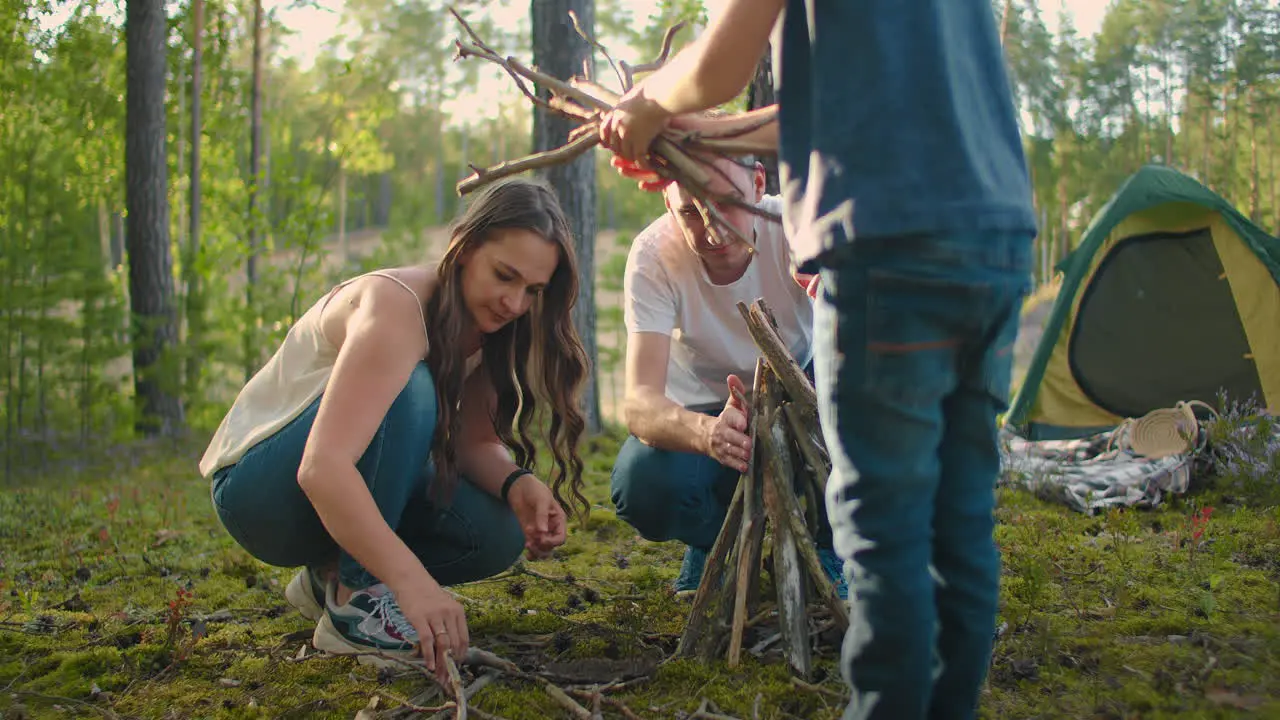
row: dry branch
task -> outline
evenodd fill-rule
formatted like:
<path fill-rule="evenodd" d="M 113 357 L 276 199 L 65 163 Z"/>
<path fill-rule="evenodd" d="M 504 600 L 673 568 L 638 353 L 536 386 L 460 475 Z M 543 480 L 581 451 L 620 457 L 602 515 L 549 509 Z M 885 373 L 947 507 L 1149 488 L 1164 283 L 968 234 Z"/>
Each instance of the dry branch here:
<path fill-rule="evenodd" d="M 586 139 L 599 135 L 599 117 L 613 109 L 633 84 L 635 73 L 657 70 L 670 54 L 672 39 L 683 23 L 671 27 L 664 37 L 662 51 L 654 62 L 636 66 L 616 62 L 605 47 L 582 28 L 575 14 L 568 13 L 576 31 L 608 60 L 622 86 L 618 93 L 595 82 L 585 67 L 583 76 L 560 80 L 509 57 L 502 57 L 479 37 L 457 10 L 449 8 L 470 40 L 456 40 L 457 59 L 478 58 L 502 67 L 534 106 L 582 122 L 562 147 L 483 168 L 472 165 L 474 173 L 456 185 L 460 197 L 502 177 L 572 161 L 596 145 Z M 769 148 L 741 140 L 741 136 L 773 120 L 771 116 L 755 115 L 741 122 L 710 132 L 688 132 L 673 128 L 664 129 L 651 147 L 650 167 L 661 177 L 682 187 L 694 200 L 713 244 L 743 241 L 751 252 L 756 251 L 750 240 L 725 217 L 718 206 L 734 206 L 778 224 L 782 218 L 733 193 L 716 192 L 712 188 L 716 175 L 727 177 L 714 161 L 748 153 L 769 152 Z M 547 92 L 548 98 L 541 97 L 529 89 L 528 81 Z"/>
<path fill-rule="evenodd" d="M 543 679 L 544 688 L 548 695 L 571 714 L 576 720 L 592 720 L 590 711 L 583 707 L 557 686 Z"/>
<path fill-rule="evenodd" d="M 786 451 L 782 438 L 783 430 L 781 425 L 775 423 L 773 432 L 762 435 L 762 452 L 772 465 L 773 472 L 766 474 L 766 480 L 774 483 L 775 496 L 780 500 L 777 518 L 771 516 L 771 520 L 789 526 L 792 535 L 804 540 L 798 544 L 799 555 L 807 567 L 810 578 L 817 586 L 818 597 L 828 605 L 834 615 L 837 625 L 842 631 L 848 628 L 849 621 L 846 607 L 828 578 L 817 554 L 815 544 L 805 525 L 789 481 L 793 476 L 787 466 Z"/>
<path fill-rule="evenodd" d="M 752 455 L 747 474 L 739 480 L 744 489 L 744 517 L 740 528 L 738 541 L 736 594 L 734 600 L 728 656 L 728 667 L 736 667 L 739 662 L 749 611 L 750 600 L 755 596 L 754 580 L 758 577 L 761 559 L 765 525 L 761 477 L 757 469 L 759 455 L 757 434 L 759 411 L 753 411 L 749 429 L 752 446 Z M 763 358 L 758 358 L 754 373 L 752 397 L 756 408 L 764 398 L 766 374 L 766 368 Z"/>
<path fill-rule="evenodd" d="M 761 455 L 765 462 L 764 475 L 765 508 L 773 529 L 773 553 L 780 628 L 786 656 L 793 670 L 806 679 L 812 674 L 812 660 L 805 609 L 807 585 L 801 559 L 803 547 L 813 543 L 807 531 L 798 532 L 789 517 L 790 505 L 786 502 L 792 497 L 791 480 L 794 475 L 785 448 L 778 438 L 776 398 L 770 398 L 762 419 L 763 426 L 758 434 Z"/>
<path fill-rule="evenodd" d="M 706 629 L 713 607 L 711 603 L 713 596 L 720 585 L 720 579 L 727 561 L 727 557 L 736 539 L 743 512 L 744 483 L 740 481 L 727 511 L 725 520 L 709 555 L 697 590 L 695 594 L 685 629 L 675 653 L 677 657 L 688 657 L 694 654 Z"/>
<path fill-rule="evenodd" d="M 489 168 L 471 167 L 474 173 L 458 183 L 459 192 L 465 194 L 499 178 L 518 174 L 531 170 L 560 164 L 573 159 L 599 144 L 599 136 L 593 133 L 583 135 L 559 148 L 523 157 L 516 160 L 503 162 Z"/>
<path fill-rule="evenodd" d="M 668 60 L 674 37 L 685 25 L 685 21 L 680 21 L 666 30 L 663 38 L 659 55 L 654 61 L 636 66 L 631 66 L 624 62 L 619 63 L 624 73 L 623 91 L 629 90 L 633 87 L 635 74 L 639 73 L 656 71 Z"/>

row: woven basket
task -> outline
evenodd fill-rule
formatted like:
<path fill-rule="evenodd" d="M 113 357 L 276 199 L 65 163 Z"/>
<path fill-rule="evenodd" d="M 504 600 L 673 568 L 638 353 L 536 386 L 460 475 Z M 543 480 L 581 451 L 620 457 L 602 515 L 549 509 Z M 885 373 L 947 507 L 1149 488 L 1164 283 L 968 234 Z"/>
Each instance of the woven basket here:
<path fill-rule="evenodd" d="M 1216 417 L 1217 411 L 1205 403 L 1198 401 L 1179 402 L 1175 407 L 1154 410 L 1139 418 L 1126 419 L 1115 431 L 1110 444 L 1119 449 L 1131 451 L 1135 454 L 1151 458 L 1162 458 L 1170 455 L 1183 454 L 1200 449 L 1200 425 L 1194 411 L 1195 406 L 1202 407 Z"/>

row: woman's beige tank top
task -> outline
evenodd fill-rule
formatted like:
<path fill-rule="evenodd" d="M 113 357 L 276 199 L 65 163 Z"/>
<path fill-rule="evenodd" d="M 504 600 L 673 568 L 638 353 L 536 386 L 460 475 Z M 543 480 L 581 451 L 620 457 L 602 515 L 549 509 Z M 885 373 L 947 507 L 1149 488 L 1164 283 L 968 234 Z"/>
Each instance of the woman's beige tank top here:
<path fill-rule="evenodd" d="M 200 474 L 210 480 L 217 470 L 234 464 L 253 446 L 275 433 L 301 414 L 324 391 L 339 351 L 324 335 L 320 325 L 321 315 L 328 302 L 338 290 L 357 279 L 371 275 L 391 279 L 415 297 L 426 334 L 426 325 L 422 302 L 415 291 L 396 277 L 379 270 L 345 280 L 310 307 L 290 329 L 277 351 L 243 388 L 215 433 L 199 464 Z M 468 376 L 482 359 L 478 351 L 467 359 L 465 371 Z"/>

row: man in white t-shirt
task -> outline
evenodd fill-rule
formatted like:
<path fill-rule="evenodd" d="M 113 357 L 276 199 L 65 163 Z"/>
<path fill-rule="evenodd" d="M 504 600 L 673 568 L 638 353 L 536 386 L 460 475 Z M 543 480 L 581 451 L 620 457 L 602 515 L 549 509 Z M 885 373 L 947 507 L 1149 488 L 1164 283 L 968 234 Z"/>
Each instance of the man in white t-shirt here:
<path fill-rule="evenodd" d="M 681 540 L 687 547 L 675 590 L 684 596 L 697 589 L 707 554 L 721 528 L 740 473 L 745 471 L 750 449 L 745 408 L 730 393 L 731 386 L 746 394 L 760 353 L 736 305 L 763 298 L 776 317 L 780 336 L 802 368 L 812 364 L 812 301 L 795 273 L 781 225 L 736 206 L 722 205 L 717 208 L 755 247 L 737 241 L 717 246 L 707 232 L 691 197 L 673 183 L 663 191 L 668 212 L 649 225 L 632 243 L 624 276 L 624 317 L 628 333 L 624 415 L 630 434 L 620 451 L 612 473 L 612 498 L 619 516 L 652 541 Z M 764 195 L 765 169 L 757 162 L 748 167 L 723 158 L 715 163 L 725 174 L 713 173 L 713 190 L 720 193 L 734 192 L 762 208 L 780 214 L 781 198 Z M 822 530 L 816 539 L 824 566 L 843 594 L 841 563 L 831 549 L 830 529 L 821 510 Z"/>

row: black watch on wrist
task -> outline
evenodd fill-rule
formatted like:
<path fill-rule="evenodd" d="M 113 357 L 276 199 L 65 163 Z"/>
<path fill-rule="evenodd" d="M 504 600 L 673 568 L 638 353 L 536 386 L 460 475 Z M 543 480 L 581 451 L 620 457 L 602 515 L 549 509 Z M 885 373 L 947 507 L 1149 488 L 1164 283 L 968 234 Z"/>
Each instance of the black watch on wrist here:
<path fill-rule="evenodd" d="M 507 476 L 502 485 L 500 495 L 504 503 L 509 503 L 508 497 L 510 490 L 513 485 L 521 476 L 534 474 L 531 470 L 524 468 L 518 468 Z"/>

